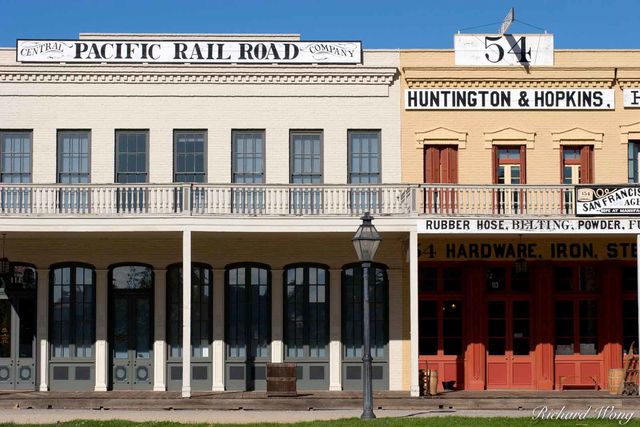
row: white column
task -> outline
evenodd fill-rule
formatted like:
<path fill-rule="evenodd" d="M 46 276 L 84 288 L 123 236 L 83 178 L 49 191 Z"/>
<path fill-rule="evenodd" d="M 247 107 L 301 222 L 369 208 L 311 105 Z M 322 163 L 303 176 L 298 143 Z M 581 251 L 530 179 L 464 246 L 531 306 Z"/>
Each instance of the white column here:
<path fill-rule="evenodd" d="M 224 269 L 215 269 L 213 273 L 213 311 L 212 315 L 213 323 L 213 349 L 212 354 L 213 366 L 212 370 L 213 374 L 213 378 L 212 391 L 224 391 L 225 387 L 224 379 L 225 359 L 225 344 L 224 340 L 225 328 L 225 319 L 224 314 L 225 310 L 224 277 Z"/>
<path fill-rule="evenodd" d="M 419 396 L 419 366 L 418 362 L 419 352 L 419 344 L 418 325 L 419 321 L 418 312 L 418 238 L 417 231 L 411 231 L 409 241 L 409 260 L 410 312 L 410 396 Z"/>
<path fill-rule="evenodd" d="M 107 339 L 108 335 L 108 270 L 103 269 L 101 270 L 96 270 L 96 333 L 95 356 L 95 391 L 107 391 L 108 356 L 108 343 Z"/>
<path fill-rule="evenodd" d="M 341 377 L 341 302 L 341 269 L 332 269 L 330 272 L 330 323 L 329 366 L 329 373 L 330 377 L 329 388 L 330 391 L 338 391 L 342 390 Z"/>
<path fill-rule="evenodd" d="M 38 353 L 39 357 L 38 361 L 39 381 L 39 391 L 48 391 L 48 364 L 49 360 L 48 321 L 49 297 L 48 287 L 49 277 L 49 269 L 37 269 L 37 331 Z"/>
<path fill-rule="evenodd" d="M 191 277 L 191 230 L 183 230 L 183 250 L 182 248 L 183 261 L 182 269 L 183 273 L 183 315 L 182 366 L 182 397 L 187 398 L 191 397 L 191 387 L 190 383 L 191 369 Z"/>
<path fill-rule="evenodd" d="M 272 355 L 271 360 L 274 363 L 282 363 L 284 358 L 283 331 L 283 294 L 282 290 L 283 276 L 283 270 L 272 270 L 273 280 L 272 278 L 271 325 L 272 334 L 271 351 Z"/>
<path fill-rule="evenodd" d="M 166 391 L 166 385 L 166 308 L 166 270 L 158 269 L 154 269 L 155 284 L 154 299 L 155 312 L 154 335 L 154 370 L 154 380 L 153 391 Z"/>

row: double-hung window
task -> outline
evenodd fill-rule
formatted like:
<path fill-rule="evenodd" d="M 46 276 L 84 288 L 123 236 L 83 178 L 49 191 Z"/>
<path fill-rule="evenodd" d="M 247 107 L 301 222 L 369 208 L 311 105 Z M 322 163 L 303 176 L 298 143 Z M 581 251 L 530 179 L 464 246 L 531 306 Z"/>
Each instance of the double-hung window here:
<path fill-rule="evenodd" d="M 174 183 L 204 183 L 206 180 L 206 132 L 195 130 L 176 130 L 174 133 Z M 205 206 L 205 199 L 206 193 L 203 187 L 192 186 L 191 191 L 191 208 L 201 212 Z M 175 199 L 176 207 L 178 211 L 182 210 L 184 195 L 182 188 L 176 188 Z"/>
<path fill-rule="evenodd" d="M 128 212 L 132 211 L 137 212 L 146 210 L 148 203 L 148 190 L 144 187 L 136 187 L 135 184 L 146 183 L 148 182 L 148 131 L 144 130 L 118 130 L 116 134 L 116 182 L 122 184 L 134 184 L 125 188 L 118 189 L 117 203 L 119 212 Z"/>
<path fill-rule="evenodd" d="M 348 180 L 350 184 L 358 184 L 362 185 L 371 184 L 377 184 L 381 183 L 380 130 L 352 130 L 348 132 Z M 355 188 L 351 190 L 351 208 L 354 213 L 362 213 L 366 211 L 375 212 L 381 209 L 382 197 L 380 190 L 376 188 Z"/>
<path fill-rule="evenodd" d="M 85 184 L 90 182 L 90 132 L 87 130 L 75 130 L 71 131 L 59 131 L 57 145 L 57 182 L 63 184 L 68 184 L 69 186 L 60 190 L 59 195 L 59 209 L 64 212 L 88 212 L 90 205 L 90 198 L 89 189 L 84 187 L 74 187 L 73 184 Z"/>
<path fill-rule="evenodd" d="M 22 183 L 31 183 L 32 179 L 32 135 L 31 131 L 1 131 L 0 136 L 0 182 L 13 184 Z M 12 187 L 2 189 L 0 203 L 3 211 L 10 211 L 29 212 L 31 203 L 31 194 L 28 189 L 24 189 Z"/>
<path fill-rule="evenodd" d="M 311 186 L 308 184 L 320 184 L 323 182 L 322 165 L 322 131 L 292 131 L 290 135 L 290 180 L 291 184 L 303 184 L 303 186 L 293 188 L 290 193 L 290 206 L 292 213 L 319 213 L 322 209 L 323 204 L 322 199 L 322 190 L 315 186 Z"/>
<path fill-rule="evenodd" d="M 263 184 L 265 181 L 265 134 L 264 130 L 233 130 L 232 135 L 232 182 L 240 184 Z M 234 188 L 232 195 L 232 208 L 234 213 L 258 213 L 264 209 L 265 199 L 265 193 L 263 189 L 256 188 L 250 185 L 245 185 Z"/>

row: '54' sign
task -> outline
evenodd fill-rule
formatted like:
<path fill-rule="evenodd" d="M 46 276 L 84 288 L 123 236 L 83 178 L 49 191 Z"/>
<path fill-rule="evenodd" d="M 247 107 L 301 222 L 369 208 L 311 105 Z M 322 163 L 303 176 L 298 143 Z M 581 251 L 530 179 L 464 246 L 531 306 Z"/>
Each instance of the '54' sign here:
<path fill-rule="evenodd" d="M 494 35 L 458 34 L 454 36 L 455 56 L 455 64 L 471 66 L 553 66 L 553 35 L 542 34 L 538 35 L 518 35 L 514 34 Z"/>

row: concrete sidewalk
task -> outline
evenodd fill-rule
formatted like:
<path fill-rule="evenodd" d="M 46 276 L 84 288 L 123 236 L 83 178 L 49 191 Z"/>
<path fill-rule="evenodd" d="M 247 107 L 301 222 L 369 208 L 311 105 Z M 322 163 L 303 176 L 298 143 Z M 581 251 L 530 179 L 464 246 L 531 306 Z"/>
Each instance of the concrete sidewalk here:
<path fill-rule="evenodd" d="M 190 410 L 160 411 L 154 410 L 26 410 L 0 410 L 0 423 L 27 423 L 40 424 L 61 422 L 81 419 L 88 420 L 109 420 L 118 419 L 142 422 L 157 421 L 169 421 L 187 423 L 289 423 L 319 420 L 329 420 L 359 417 L 362 410 L 330 410 L 308 411 L 261 411 L 247 410 L 225 411 Z M 491 417 L 531 417 L 531 411 L 504 411 L 482 410 L 441 411 L 379 410 L 375 412 L 378 418 L 385 417 L 424 417 L 447 416 Z"/>

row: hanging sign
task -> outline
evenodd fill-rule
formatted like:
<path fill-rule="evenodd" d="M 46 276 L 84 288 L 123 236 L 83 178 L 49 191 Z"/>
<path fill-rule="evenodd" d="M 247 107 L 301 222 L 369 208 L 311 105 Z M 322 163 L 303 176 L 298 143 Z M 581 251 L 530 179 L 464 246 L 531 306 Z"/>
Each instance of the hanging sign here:
<path fill-rule="evenodd" d="M 624 89 L 623 92 L 624 108 L 640 108 L 640 89 Z"/>
<path fill-rule="evenodd" d="M 554 39 L 552 34 L 456 34 L 454 37 L 455 65 L 462 66 L 504 66 L 508 67 L 517 66 L 554 66 Z"/>
<path fill-rule="evenodd" d="M 640 214 L 640 187 L 636 186 L 590 186 L 576 188 L 576 207 L 575 211 L 577 216 L 605 216 L 632 215 L 636 216 Z"/>
<path fill-rule="evenodd" d="M 17 40 L 16 49 L 16 59 L 20 62 L 108 63 L 245 63 L 250 64 L 299 63 L 352 64 L 362 63 L 362 49 L 359 41 L 255 41 L 204 40 L 200 41 L 170 40 L 82 40 Z"/>
<path fill-rule="evenodd" d="M 611 110 L 615 108 L 614 89 L 481 89 L 406 89 L 405 94 L 405 110 L 438 110 L 455 109 L 460 110 L 515 109 L 532 110 Z"/>
<path fill-rule="evenodd" d="M 419 234 L 560 234 L 640 234 L 640 219 L 604 219 L 600 218 L 578 219 L 555 219 L 547 218 L 525 219 L 483 218 L 429 218 L 418 220 L 417 228 Z"/>

